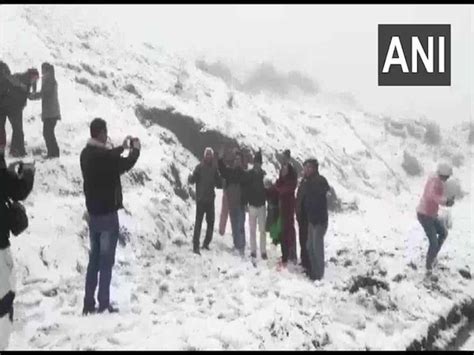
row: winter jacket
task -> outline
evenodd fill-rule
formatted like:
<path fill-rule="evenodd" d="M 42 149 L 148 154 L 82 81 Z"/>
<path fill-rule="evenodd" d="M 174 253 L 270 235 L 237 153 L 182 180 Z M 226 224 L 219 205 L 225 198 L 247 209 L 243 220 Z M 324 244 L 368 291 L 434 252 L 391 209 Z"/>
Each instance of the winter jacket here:
<path fill-rule="evenodd" d="M 10 244 L 9 239 L 10 233 L 7 221 L 8 208 L 6 203 L 8 198 L 14 201 L 22 201 L 28 196 L 32 189 L 34 181 L 34 173 L 30 170 L 24 170 L 23 174 L 21 178 L 15 173 L 7 170 L 4 157 L 0 154 L 0 231 L 0 249 L 8 248 Z"/>
<path fill-rule="evenodd" d="M 246 174 L 245 193 L 247 197 L 247 200 L 250 205 L 254 207 L 260 207 L 265 205 L 265 200 L 266 198 L 265 193 L 265 189 L 263 181 L 266 174 L 264 170 L 260 169 L 258 171 L 254 168 L 249 171 Z"/>
<path fill-rule="evenodd" d="M 245 192 L 245 184 L 247 179 L 245 171 L 241 168 L 230 168 L 225 165 L 223 159 L 219 159 L 218 162 L 219 171 L 221 175 L 225 180 L 228 203 L 229 209 L 245 206 L 247 202 Z"/>
<path fill-rule="evenodd" d="M 49 75 L 45 75 L 42 80 L 41 91 L 30 96 L 31 100 L 36 100 L 41 98 L 42 102 L 42 120 L 50 118 L 54 118 L 61 119 L 60 108 L 58 97 L 58 86 L 55 78 Z"/>
<path fill-rule="evenodd" d="M 103 144 L 91 138 L 81 153 L 80 158 L 81 169 L 84 181 L 83 185 L 87 209 L 90 215 L 102 215 L 111 213 L 123 208 L 122 199 L 122 191 L 120 175 L 130 170 L 135 164 L 141 152 L 136 149 L 131 149 L 128 157 L 120 157 L 124 150 L 122 146 L 113 149 L 109 149 Z"/>
<path fill-rule="evenodd" d="M 215 197 L 215 187 L 218 187 L 220 184 L 220 176 L 217 167 L 214 163 L 209 164 L 202 162 L 197 165 L 192 174 L 189 180 L 190 183 L 196 183 L 196 202 L 209 202 L 214 201 Z"/>
<path fill-rule="evenodd" d="M 315 175 L 306 179 L 304 183 L 302 201 L 302 207 L 308 222 L 314 225 L 323 225 L 328 223 L 328 217 L 327 194 L 330 189 L 329 185 L 325 177 L 316 173 Z"/>
<path fill-rule="evenodd" d="M 11 76 L 7 77 L 4 83 L 8 85 L 8 90 L 4 93 L 4 97 L 0 103 L 0 108 L 7 112 L 15 112 L 19 110 L 23 110 L 27 103 L 28 94 L 32 85 L 27 84 L 27 73 L 22 74 L 14 74 Z"/>
<path fill-rule="evenodd" d="M 440 204 L 445 205 L 446 203 L 446 199 L 444 196 L 444 192 L 445 188 L 444 183 L 437 175 L 434 175 L 429 177 L 426 183 L 423 194 L 420 200 L 419 204 L 417 208 L 417 212 L 430 217 L 437 217 Z"/>

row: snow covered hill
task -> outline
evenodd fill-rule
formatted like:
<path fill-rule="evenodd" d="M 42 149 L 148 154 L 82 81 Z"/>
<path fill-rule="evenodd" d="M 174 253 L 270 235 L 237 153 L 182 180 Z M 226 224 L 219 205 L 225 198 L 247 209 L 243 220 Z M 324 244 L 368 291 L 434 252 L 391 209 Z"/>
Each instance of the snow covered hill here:
<path fill-rule="evenodd" d="M 24 112 L 28 158 L 36 160 L 37 174 L 35 189 L 25 204 L 31 221 L 27 233 L 11 240 L 19 282 L 11 349 L 404 349 L 427 335 L 429 326 L 440 317 L 447 317 L 453 306 L 473 299 L 474 282 L 465 276 L 473 260 L 472 147 L 467 144 L 469 125 L 442 132 L 442 144 L 429 146 L 423 143 L 428 122 L 379 117 L 336 102 L 329 96 L 282 98 L 233 92 L 235 103 L 231 109 L 226 103 L 232 90 L 222 81 L 197 69 L 192 59 L 176 56 L 150 43 L 131 43 L 86 21 L 86 17 L 66 7 L 0 6 L 0 56 L 15 73 L 48 61 L 55 65 L 63 118 L 56 130 L 62 155 L 59 160 L 46 161 L 41 158 L 43 143 L 39 103 L 29 102 Z M 281 252 L 272 245 L 268 262 L 260 261 L 256 267 L 231 253 L 231 236 L 214 234 L 212 250 L 197 258 L 191 251 L 194 206 L 192 188 L 186 185 L 187 176 L 198 162 L 194 154 L 181 144 L 179 135 L 139 117 L 137 109 L 150 113 L 157 109 L 191 117 L 206 130 L 214 130 L 253 149 L 263 148 L 265 171 L 276 177 L 276 152 L 289 147 L 299 163 L 313 155 L 321 161 L 321 170 L 345 204 L 358 207 L 331 214 L 326 240 L 327 272 L 323 282 L 310 283 L 296 267 L 279 273 L 275 267 Z M 140 137 L 144 150 L 133 172 L 122 177 L 125 209 L 120 214 L 122 233 L 112 285 L 112 295 L 122 311 L 117 315 L 80 317 L 88 249 L 88 229 L 82 217 L 85 209 L 78 155 L 88 139 L 88 126 L 93 117 L 103 117 L 109 123 L 109 134 L 117 145 L 128 134 Z M 414 213 L 426 176 L 440 158 L 451 160 L 465 195 L 453 208 L 454 224 L 440 257 L 437 282 L 425 281 L 423 268 L 427 242 Z M 407 175 L 402 165 L 405 151 L 422 163 L 423 173 L 415 177 Z M 448 340 L 449 334 L 437 338 L 439 348 Z M 215 208 L 220 212 L 220 193 Z M 183 88 L 176 88 L 178 78 Z"/>

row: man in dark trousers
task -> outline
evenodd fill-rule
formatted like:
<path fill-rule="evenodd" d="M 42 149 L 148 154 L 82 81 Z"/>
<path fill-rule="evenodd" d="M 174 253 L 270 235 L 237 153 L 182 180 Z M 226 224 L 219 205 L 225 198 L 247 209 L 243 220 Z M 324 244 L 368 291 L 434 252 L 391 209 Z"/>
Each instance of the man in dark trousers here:
<path fill-rule="evenodd" d="M 188 181 L 190 184 L 196 183 L 196 215 L 193 239 L 193 252 L 200 255 L 199 244 L 203 218 L 206 214 L 206 219 L 207 227 L 205 239 L 203 244 L 203 248 L 209 250 L 209 245 L 212 240 L 215 217 L 215 209 L 214 205 L 215 199 L 215 187 L 221 188 L 220 177 L 217 166 L 214 160 L 214 152 L 211 147 L 207 147 L 204 152 L 203 161 L 198 164 L 194 170 L 192 175 L 189 176 Z"/>
<path fill-rule="evenodd" d="M 41 67 L 42 73 L 42 80 L 41 91 L 36 93 L 30 94 L 29 99 L 34 100 L 42 99 L 42 107 L 43 135 L 47 149 L 47 154 L 46 158 L 57 158 L 61 155 L 54 131 L 57 123 L 61 118 L 60 107 L 58 97 L 58 85 L 55 76 L 55 71 L 54 66 L 46 62 L 44 62 Z"/>
<path fill-rule="evenodd" d="M 23 126 L 23 111 L 26 106 L 28 97 L 31 90 L 36 93 L 36 84 L 39 77 L 39 73 L 37 69 L 31 68 L 23 73 L 17 73 L 12 75 L 9 68 L 5 63 L 1 62 L 0 67 L 1 84 L 4 88 L 0 88 L 0 150 L 4 150 L 6 143 L 5 125 L 7 117 L 12 127 L 12 134 L 10 150 L 10 155 L 14 157 L 22 157 L 26 155 Z"/>
<path fill-rule="evenodd" d="M 98 313 L 106 311 L 111 313 L 119 311 L 110 304 L 110 285 L 119 231 L 118 209 L 123 209 L 120 176 L 131 169 L 138 159 L 140 152 L 140 141 L 136 138 L 127 137 L 121 146 L 113 148 L 108 143 L 107 126 L 105 121 L 100 118 L 95 118 L 90 125 L 91 136 L 80 156 L 80 162 L 84 183 L 84 191 L 89 219 L 90 239 L 91 247 L 86 279 L 83 314 L 96 313 L 94 294 L 97 286 L 99 273 L 99 289 L 98 298 L 99 304 Z M 121 155 L 126 148 L 130 148 L 128 157 L 122 157 Z"/>
<path fill-rule="evenodd" d="M 327 195 L 330 190 L 329 185 L 325 177 L 319 174 L 319 167 L 317 159 L 309 159 L 304 164 L 307 178 L 304 184 L 303 194 L 301 195 L 303 212 L 306 216 L 308 224 L 307 250 L 310 268 L 310 277 L 313 281 L 323 279 L 325 262 L 324 257 L 324 239 L 328 226 L 328 218 Z"/>

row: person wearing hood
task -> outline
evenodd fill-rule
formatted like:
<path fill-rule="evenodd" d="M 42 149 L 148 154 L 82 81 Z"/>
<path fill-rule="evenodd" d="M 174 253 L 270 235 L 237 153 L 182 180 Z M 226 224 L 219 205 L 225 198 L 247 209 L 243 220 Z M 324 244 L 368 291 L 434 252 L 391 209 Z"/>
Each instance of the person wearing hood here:
<path fill-rule="evenodd" d="M 439 163 L 437 167 L 436 174 L 431 175 L 428 179 L 425 185 L 424 190 L 417 208 L 417 217 L 429 241 L 429 246 L 426 259 L 426 264 L 427 274 L 431 273 L 433 264 L 448 234 L 447 230 L 438 216 L 439 206 L 442 205 L 450 207 L 454 205 L 454 197 L 446 198 L 445 193 L 445 182 L 449 179 L 452 174 L 452 167 L 447 163 Z"/>
<path fill-rule="evenodd" d="M 212 240 L 215 217 L 215 189 L 216 187 L 220 188 L 220 177 L 217 166 L 214 160 L 214 152 L 212 148 L 208 147 L 205 148 L 203 160 L 196 166 L 192 174 L 188 178 L 188 182 L 191 184 L 196 184 L 196 211 L 195 224 L 193 238 L 193 252 L 200 255 L 199 244 L 203 218 L 206 215 L 207 230 L 203 245 L 203 249 L 209 250 L 209 245 Z"/>
<path fill-rule="evenodd" d="M 57 123 L 61 118 L 60 108 L 58 98 L 58 85 L 55 76 L 54 66 L 46 62 L 41 65 L 42 77 L 42 81 L 41 90 L 42 91 L 30 94 L 29 98 L 32 100 L 36 100 L 41 99 L 42 107 L 43 135 L 47 149 L 47 154 L 46 158 L 58 158 L 60 155 L 60 151 L 57 142 L 54 130 Z"/>
<path fill-rule="evenodd" d="M 256 233 L 257 223 L 260 235 L 260 252 L 263 260 L 267 260 L 266 243 L 266 208 L 265 210 L 266 193 L 264 183 L 265 172 L 262 168 L 262 154 L 259 150 L 255 155 L 253 161 L 253 168 L 247 173 L 246 192 L 248 199 L 249 207 L 248 211 L 249 217 L 250 245 L 251 243 L 251 257 L 256 259 L 257 248 Z"/>
<path fill-rule="evenodd" d="M 327 231 L 328 225 L 328 209 L 327 198 L 330 188 L 326 178 L 319 173 L 319 165 L 317 159 L 308 159 L 304 164 L 304 169 L 305 179 L 303 183 L 300 199 L 301 199 L 301 211 L 307 223 L 307 227 L 306 250 L 308 259 L 306 267 L 309 267 L 309 277 L 313 280 L 319 280 L 323 278 L 325 269 L 324 237 Z"/>
<path fill-rule="evenodd" d="M 282 226 L 283 228 L 281 241 L 282 259 L 278 267 L 286 267 L 288 260 L 290 260 L 296 263 L 296 235 L 294 223 L 295 205 L 295 192 L 297 184 L 297 174 L 293 166 L 290 161 L 291 157 L 289 149 L 284 151 L 283 156 L 282 167 L 280 171 L 279 176 L 275 184 L 275 187 L 278 192 L 279 198 L 279 209 L 282 220 Z"/>
<path fill-rule="evenodd" d="M 91 245 L 86 278 L 83 315 L 97 312 L 101 313 L 107 311 L 111 313 L 118 312 L 117 308 L 113 307 L 110 302 L 110 285 L 117 241 L 119 236 L 119 225 L 118 210 L 123 208 L 120 176 L 131 169 L 139 158 L 141 146 L 138 138 L 126 137 L 122 145 L 114 148 L 108 143 L 107 126 L 106 122 L 100 118 L 95 118 L 90 125 L 90 138 L 80 155 L 80 164 L 84 182 L 83 185 L 89 221 L 90 241 Z M 99 273 L 99 289 L 98 296 L 99 306 L 96 311 L 94 295 L 98 281 Z M 129 153 L 127 157 L 120 156 L 129 147 Z"/>
<path fill-rule="evenodd" d="M 228 203 L 234 246 L 239 252 L 241 256 L 245 256 L 245 246 L 246 242 L 245 237 L 245 209 L 247 203 L 245 193 L 246 173 L 243 167 L 243 157 L 241 152 L 236 152 L 234 162 L 232 167 L 227 167 L 224 162 L 223 157 L 223 151 L 221 151 L 219 155 L 218 165 L 221 176 L 225 179 Z"/>
<path fill-rule="evenodd" d="M 35 169 L 31 164 L 13 163 L 7 169 L 4 154 L 0 151 L 0 253 L 0 351 L 5 350 L 8 346 L 11 333 L 13 329 L 14 302 L 15 296 L 15 284 L 14 267 L 10 244 L 10 239 L 11 229 L 9 223 L 9 206 L 12 201 L 21 201 L 27 198 L 33 188 Z M 20 166 L 17 173 L 16 166 Z"/>

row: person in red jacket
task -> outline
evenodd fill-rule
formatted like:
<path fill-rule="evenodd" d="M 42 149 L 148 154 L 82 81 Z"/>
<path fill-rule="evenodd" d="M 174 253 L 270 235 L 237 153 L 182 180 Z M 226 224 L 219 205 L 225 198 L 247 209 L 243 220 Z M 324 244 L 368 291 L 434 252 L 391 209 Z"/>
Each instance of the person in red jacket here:
<path fill-rule="evenodd" d="M 445 183 L 452 174 L 452 169 L 450 165 L 446 163 L 440 163 L 437 168 L 436 174 L 429 177 L 427 181 L 419 204 L 417 208 L 417 217 L 424 230 L 429 241 L 429 247 L 426 260 L 426 267 L 428 274 L 431 272 L 433 263 L 437 256 L 447 236 L 447 230 L 438 217 L 439 205 L 452 206 L 455 198 L 447 199 L 445 195 Z"/>
<path fill-rule="evenodd" d="M 282 167 L 280 171 L 279 177 L 276 182 L 275 187 L 279 195 L 279 209 L 282 219 L 283 227 L 281 244 L 282 254 L 282 258 L 280 266 L 286 267 L 288 260 L 290 260 L 296 263 L 296 243 L 295 220 L 295 192 L 297 185 L 297 174 L 294 167 L 290 162 L 291 156 L 289 150 L 285 150 L 283 156 Z"/>

